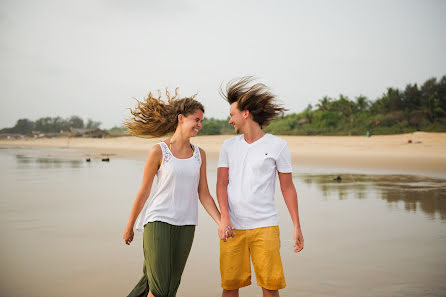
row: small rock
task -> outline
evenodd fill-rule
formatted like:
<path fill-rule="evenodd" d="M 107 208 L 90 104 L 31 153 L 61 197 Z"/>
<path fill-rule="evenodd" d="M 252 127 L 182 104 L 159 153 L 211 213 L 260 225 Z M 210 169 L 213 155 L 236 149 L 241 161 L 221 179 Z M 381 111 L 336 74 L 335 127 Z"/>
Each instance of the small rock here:
<path fill-rule="evenodd" d="M 341 176 L 337 176 L 337 177 L 333 179 L 334 181 L 341 182 L 342 181 L 342 177 Z"/>

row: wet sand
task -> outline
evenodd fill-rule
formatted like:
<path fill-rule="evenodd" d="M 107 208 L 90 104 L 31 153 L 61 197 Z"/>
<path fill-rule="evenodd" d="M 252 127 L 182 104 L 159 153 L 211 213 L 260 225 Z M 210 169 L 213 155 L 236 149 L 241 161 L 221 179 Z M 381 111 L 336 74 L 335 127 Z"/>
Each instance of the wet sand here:
<path fill-rule="evenodd" d="M 417 132 L 408 134 L 365 137 L 361 136 L 282 136 L 288 143 L 292 156 L 293 163 L 303 166 L 360 169 L 376 169 L 393 170 L 403 173 L 428 173 L 438 176 L 446 176 L 446 133 L 435 133 Z M 134 159 L 144 159 L 147 155 L 148 150 L 162 138 L 145 139 L 133 137 L 120 137 L 103 139 L 77 138 L 30 139 L 22 140 L 0 140 L 0 146 L 7 147 L 35 147 L 58 148 L 71 148 L 65 153 L 70 157 L 89 156 L 93 158 L 101 158 L 105 156 Z M 217 158 L 223 141 L 234 136 L 230 135 L 221 135 L 217 136 L 198 136 L 191 141 L 203 148 L 210 157 Z M 59 150 L 57 158 L 64 153 Z"/>
<path fill-rule="evenodd" d="M 40 297 L 71 297 L 126 296 L 141 276 L 143 259 L 142 248 L 142 234 L 137 231 L 133 244 L 126 246 L 121 238 L 133 200 L 140 185 L 144 161 L 121 158 L 106 162 L 95 160 L 88 162 L 75 156 L 85 150 L 51 148 L 0 149 L 0 176 L 0 233 L 4 239 L 0 243 L 0 296 L 17 297 L 33 296 Z M 276 186 L 276 206 L 280 216 L 281 252 L 288 287 L 281 291 L 282 297 L 349 297 L 402 296 L 407 297 L 430 296 L 446 296 L 446 257 L 444 250 L 446 243 L 446 180 L 410 175 L 381 175 L 344 173 L 342 182 L 333 181 L 333 174 L 318 174 L 313 168 L 305 172 L 297 170 L 292 174 L 299 198 L 300 215 L 305 241 L 305 248 L 299 255 L 292 252 L 292 224 L 278 186 Z M 177 296 L 221 296 L 219 268 L 219 244 L 216 225 L 199 205 L 199 220 L 192 249 Z M 215 193 L 217 159 L 209 157 L 208 180 L 211 193 Z M 241 297 L 261 296 L 252 270 L 252 285 L 241 290 Z M 62 158 L 48 157 L 56 154 L 66 155 Z"/>

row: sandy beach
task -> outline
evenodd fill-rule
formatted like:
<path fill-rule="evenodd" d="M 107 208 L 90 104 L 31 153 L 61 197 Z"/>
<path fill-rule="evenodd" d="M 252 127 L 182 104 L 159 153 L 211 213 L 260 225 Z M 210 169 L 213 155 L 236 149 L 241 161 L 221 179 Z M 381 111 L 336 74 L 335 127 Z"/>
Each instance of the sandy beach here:
<path fill-rule="evenodd" d="M 409 134 L 364 137 L 360 136 L 282 136 L 288 142 L 292 157 L 293 163 L 298 165 L 361 169 L 384 169 L 404 171 L 410 173 L 426 172 L 446 176 L 446 133 L 435 133 L 418 132 Z M 146 157 L 148 150 L 161 138 L 145 139 L 134 137 L 120 137 L 103 139 L 81 138 L 26 139 L 22 140 L 0 140 L 0 147 L 32 147 L 71 148 L 67 153 L 72 157 L 90 156 L 94 158 L 100 158 L 104 156 L 109 156 L 121 158 L 142 159 Z M 217 157 L 223 141 L 234 136 L 230 135 L 220 135 L 216 136 L 198 136 L 191 141 L 204 149 L 209 157 Z"/>

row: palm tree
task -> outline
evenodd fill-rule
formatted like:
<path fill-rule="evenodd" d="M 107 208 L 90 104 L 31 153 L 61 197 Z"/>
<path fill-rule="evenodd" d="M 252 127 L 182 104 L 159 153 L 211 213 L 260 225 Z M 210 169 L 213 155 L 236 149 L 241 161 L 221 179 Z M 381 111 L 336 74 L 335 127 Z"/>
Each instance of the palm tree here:
<path fill-rule="evenodd" d="M 325 96 L 321 99 L 319 99 L 319 103 L 316 104 L 318 111 L 326 111 L 330 110 L 331 106 L 331 103 L 332 99 L 326 96 Z"/>
<path fill-rule="evenodd" d="M 357 109 L 361 112 L 367 111 L 370 105 L 370 101 L 365 96 L 361 95 L 357 97 L 356 98 L 356 105 Z"/>

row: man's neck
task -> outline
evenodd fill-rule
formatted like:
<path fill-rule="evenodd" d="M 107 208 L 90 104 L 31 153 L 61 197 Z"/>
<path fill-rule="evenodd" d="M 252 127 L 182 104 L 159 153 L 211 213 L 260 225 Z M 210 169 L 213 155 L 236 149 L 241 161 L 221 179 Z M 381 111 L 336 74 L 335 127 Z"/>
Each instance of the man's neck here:
<path fill-rule="evenodd" d="M 243 132 L 245 141 L 249 144 L 250 144 L 256 141 L 265 135 L 265 133 L 256 122 L 255 124 L 255 122 L 251 124 L 246 126 Z"/>

